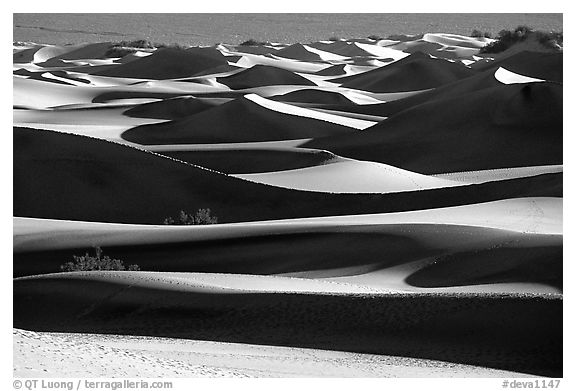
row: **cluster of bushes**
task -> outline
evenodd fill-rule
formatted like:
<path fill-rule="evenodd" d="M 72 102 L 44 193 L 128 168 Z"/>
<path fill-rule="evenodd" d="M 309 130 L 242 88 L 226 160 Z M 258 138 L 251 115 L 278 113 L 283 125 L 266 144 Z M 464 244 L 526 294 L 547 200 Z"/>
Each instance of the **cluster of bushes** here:
<path fill-rule="evenodd" d="M 518 43 L 522 42 L 529 38 L 535 38 L 536 41 L 546 48 L 560 50 L 563 44 L 563 32 L 551 32 L 535 31 L 531 28 L 527 26 L 519 26 L 514 30 L 501 30 L 498 34 L 495 41 L 483 47 L 480 51 L 480 53 L 499 53 Z"/>
<path fill-rule="evenodd" d="M 101 247 L 95 247 L 95 256 L 91 256 L 88 252 L 82 256 L 73 256 L 74 262 L 68 262 L 60 266 L 60 270 L 65 272 L 80 271 L 109 270 L 124 271 L 122 270 L 136 271 L 140 270 L 139 266 L 135 264 L 130 265 L 126 268 L 121 260 L 113 259 L 106 255 L 104 257 Z"/>
<path fill-rule="evenodd" d="M 148 40 L 144 39 L 138 39 L 140 40 L 128 41 L 122 41 L 114 43 L 107 51 L 104 55 L 109 58 L 123 57 L 127 55 L 135 52 L 139 49 L 156 49 L 167 48 L 181 50 L 186 50 L 187 47 L 175 43 L 173 44 L 153 43 Z"/>
<path fill-rule="evenodd" d="M 176 218 L 170 217 L 166 218 L 163 223 L 166 225 L 201 225 L 218 224 L 218 218 L 211 215 L 211 210 L 208 208 L 205 209 L 198 209 L 194 215 L 192 215 L 182 210 Z"/>
<path fill-rule="evenodd" d="M 250 38 L 250 39 L 239 44 L 239 46 L 262 46 L 268 44 L 268 42 L 260 41 Z"/>

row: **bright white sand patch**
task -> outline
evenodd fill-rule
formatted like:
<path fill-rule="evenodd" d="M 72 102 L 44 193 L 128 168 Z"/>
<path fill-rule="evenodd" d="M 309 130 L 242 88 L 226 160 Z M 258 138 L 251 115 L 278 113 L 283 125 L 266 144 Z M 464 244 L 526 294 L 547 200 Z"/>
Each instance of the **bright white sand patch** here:
<path fill-rule="evenodd" d="M 13 109 L 13 120 L 14 126 L 20 126 L 57 131 L 65 133 L 74 134 L 119 142 L 123 144 L 136 145 L 122 140 L 122 133 L 136 126 L 146 124 L 164 122 L 167 120 L 160 120 L 141 118 L 134 118 L 122 115 L 126 108 L 102 108 L 104 109 L 84 110 L 25 110 Z"/>
<path fill-rule="evenodd" d="M 140 82 L 129 86 L 125 78 L 107 78 L 111 79 L 118 79 L 117 87 L 82 85 L 72 86 L 13 76 L 13 104 L 17 106 L 32 107 L 42 109 L 75 104 L 88 104 L 99 95 L 110 92 L 135 92 L 158 93 L 178 93 L 182 94 L 220 92 L 229 90 L 228 88 L 218 87 L 205 84 L 182 82 L 169 80 Z"/>
<path fill-rule="evenodd" d="M 428 33 L 423 36 L 422 40 L 428 42 L 437 43 L 446 46 L 453 46 L 460 47 L 475 48 L 479 49 L 494 41 L 494 39 L 469 37 L 460 35 L 453 34 L 437 33 Z"/>
<path fill-rule="evenodd" d="M 411 54 L 403 52 L 398 50 L 377 45 L 367 44 L 356 42 L 352 44 L 357 46 L 361 49 L 377 57 L 382 58 L 391 58 L 395 61 L 397 61 L 410 55 Z"/>
<path fill-rule="evenodd" d="M 315 119 L 363 130 L 376 124 L 376 122 L 334 115 L 320 112 L 304 108 L 266 99 L 256 94 L 245 95 L 245 98 L 259 105 L 268 109 L 286 114 Z"/>
<path fill-rule="evenodd" d="M 264 173 L 232 175 L 233 176 L 250 181 L 279 187 L 318 192 L 341 193 L 386 193 L 410 191 L 457 186 L 463 185 L 459 182 L 420 174 L 381 163 L 344 159 L 333 164 L 290 170 Z"/>
<path fill-rule="evenodd" d="M 14 359 L 14 377 L 200 377 L 207 376 L 304 377 L 441 377 L 523 377 L 527 375 L 499 370 L 429 360 L 313 349 L 165 338 L 95 334 L 35 332 L 18 329 L 13 329 Z"/>
<path fill-rule="evenodd" d="M 343 56 L 333 53 L 326 51 L 320 50 L 313 47 L 307 45 L 303 45 L 304 48 L 308 51 L 314 54 L 316 54 L 324 61 L 331 61 L 340 62 L 345 61 L 348 57 Z"/>
<path fill-rule="evenodd" d="M 230 52 L 242 56 L 240 60 L 236 62 L 236 65 L 243 67 L 251 67 L 259 64 L 264 65 L 268 65 L 276 67 L 295 72 L 314 73 L 324 69 L 332 65 L 331 63 L 322 64 L 300 61 L 285 58 L 272 55 L 269 57 L 260 55 L 237 52 Z"/>
<path fill-rule="evenodd" d="M 246 377 L 244 373 L 223 367 L 213 367 L 201 364 L 191 364 L 187 362 L 176 359 L 155 356 L 141 351 L 135 343 L 131 349 L 118 348 L 111 344 L 102 344 L 93 336 L 79 337 L 75 334 L 64 334 L 38 333 L 24 330 L 14 329 L 13 341 L 14 369 L 14 376 L 21 377 Z M 110 340 L 109 336 L 100 336 L 102 340 Z"/>
<path fill-rule="evenodd" d="M 547 165 L 545 166 L 536 166 L 498 169 L 474 171 L 447 173 L 443 174 L 431 175 L 434 177 L 472 184 L 476 184 L 494 181 L 505 180 L 519 178 L 529 177 L 538 175 L 563 172 L 563 165 Z"/>
<path fill-rule="evenodd" d="M 426 288 L 413 286 L 406 283 L 406 279 L 412 274 L 425 267 L 436 262 L 436 256 L 394 266 L 363 273 L 358 273 L 357 269 L 351 273 L 344 269 L 333 269 L 332 272 L 340 277 L 328 277 L 324 280 L 342 283 L 358 284 L 364 286 L 376 289 L 383 289 L 395 292 L 426 293 L 497 293 L 508 294 L 512 293 L 547 294 L 562 294 L 562 290 L 551 286 L 539 283 L 523 283 L 519 282 L 509 283 L 494 283 L 444 287 Z"/>
<path fill-rule="evenodd" d="M 201 144 L 196 144 L 152 145 L 139 145 L 138 147 L 141 149 L 153 152 L 183 151 L 220 150 L 226 150 L 230 149 L 234 150 L 249 149 L 289 148 L 296 148 L 312 140 L 309 138 L 307 139 L 281 140 L 279 141 L 255 142 L 233 143 Z"/>
<path fill-rule="evenodd" d="M 380 122 L 387 119 L 388 117 L 377 116 L 359 113 L 347 112 L 334 110 L 326 109 L 315 107 L 309 109 L 316 111 L 323 112 L 324 113 L 353 118 L 366 120 L 376 122 Z M 292 104 L 301 106 L 306 107 L 304 104 L 296 104 L 292 103 Z"/>
<path fill-rule="evenodd" d="M 220 293 L 295 293 L 318 294 L 388 294 L 393 292 L 386 289 L 365 287 L 355 284 L 341 283 L 320 279 L 301 278 L 284 276 L 240 274 L 172 272 L 124 271 L 120 272 L 112 271 L 93 271 L 89 272 L 73 272 L 21 277 L 17 280 L 52 278 L 56 276 L 63 279 L 75 279 L 80 278 L 92 281 L 115 282 L 119 284 L 152 289 Z"/>
<path fill-rule="evenodd" d="M 86 83 L 79 81 L 63 77 L 57 76 L 49 72 L 46 72 L 41 74 L 41 76 L 47 79 L 53 79 L 51 80 L 61 81 L 65 83 L 73 85 L 80 86 L 86 85 Z"/>
<path fill-rule="evenodd" d="M 327 228 L 395 224 L 439 224 L 469 226 L 499 229 L 532 234 L 562 234 L 562 198 L 541 197 L 539 198 L 520 198 L 445 208 L 392 213 L 321 217 L 196 226 L 138 225 L 13 217 L 13 252 L 17 252 L 100 246 L 172 243 L 189 241 L 247 237 L 266 234 L 280 234 L 321 231 Z"/>
<path fill-rule="evenodd" d="M 544 82 L 545 80 L 530 77 L 518 74 L 510 71 L 500 66 L 496 72 L 495 71 L 494 77 L 500 82 L 504 84 L 517 84 L 537 82 Z"/>

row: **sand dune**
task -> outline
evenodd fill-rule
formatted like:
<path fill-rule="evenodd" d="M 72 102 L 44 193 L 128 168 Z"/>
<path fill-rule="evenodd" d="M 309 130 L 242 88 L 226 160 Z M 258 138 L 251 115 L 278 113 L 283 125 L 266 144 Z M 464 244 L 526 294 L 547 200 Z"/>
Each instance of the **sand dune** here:
<path fill-rule="evenodd" d="M 207 54 L 199 51 L 191 52 L 183 50 L 171 49 L 160 49 L 151 55 L 128 63 L 119 65 L 114 68 L 102 71 L 96 74 L 105 76 L 135 78 L 146 79 L 172 79 L 188 77 L 205 70 L 222 65 L 227 64 L 227 60 L 222 56 L 222 58 L 216 58 L 211 54 Z"/>
<path fill-rule="evenodd" d="M 517 53 L 497 59 L 496 61 L 479 61 L 471 66 L 478 70 L 493 70 L 501 67 L 513 72 L 529 77 L 550 81 L 563 82 L 563 53 L 547 53 L 526 51 L 522 51 Z"/>
<path fill-rule="evenodd" d="M 272 97 L 270 99 L 286 102 L 315 103 L 324 104 L 353 104 L 353 102 L 343 95 L 335 92 L 316 90 L 303 89 L 276 96 Z"/>
<path fill-rule="evenodd" d="M 136 106 L 125 111 L 123 114 L 130 117 L 160 119 L 173 120 L 178 119 L 204 111 L 214 107 L 214 104 L 209 103 L 205 100 L 198 99 L 193 97 L 176 97 L 161 100 L 157 102 L 148 103 Z"/>
<path fill-rule="evenodd" d="M 181 209 L 188 210 L 209 207 L 225 222 L 263 220 L 281 218 L 387 212 L 456 205 L 515 197 L 536 196 L 561 196 L 562 174 L 548 174 L 539 176 L 448 188 L 385 194 L 334 194 L 298 191 L 253 183 L 125 146 L 96 139 L 56 132 L 14 128 L 14 215 L 20 216 L 95 221 L 143 223 L 158 223 Z"/>
<path fill-rule="evenodd" d="M 364 160 L 378 161 L 420 173 L 435 174 L 457 171 L 466 171 L 557 164 L 562 164 L 562 87 L 555 84 L 539 82 L 535 83 L 503 85 L 452 98 L 432 101 L 403 111 L 353 137 L 342 136 L 317 139 L 303 146 L 314 148 L 327 149 L 341 156 Z M 514 145 L 513 150 L 508 147 Z"/>
<path fill-rule="evenodd" d="M 498 377 L 525 377 L 520 373 L 428 360 L 312 349 L 163 338 L 97 334 L 33 332 L 14 328 L 14 347 L 16 362 L 28 362 L 28 366 L 16 364 L 13 376 L 20 377 L 56 376 L 60 377 L 85 375 L 99 377 L 138 377 L 151 376 L 150 366 L 154 367 L 158 377 L 294 377 L 399 377 L 403 376 L 418 377 L 435 376 Z M 72 370 L 68 361 L 77 363 Z M 179 356 L 180 360 L 170 359 L 171 356 Z M 105 354 L 103 363 L 101 352 Z"/>
<path fill-rule="evenodd" d="M 138 49 L 125 56 L 110 42 L 60 46 L 20 42 L 13 45 L 13 280 L 14 375 L 25 377 L 108 376 L 213 377 L 545 376 L 562 377 L 563 259 L 563 53 L 526 52 L 539 46 L 524 42 L 500 54 L 478 55 L 481 48 L 493 40 L 441 33 L 375 39 L 363 38 L 288 44 L 270 42 L 253 46 L 222 44 L 191 48 Z M 138 264 L 141 271 L 101 271 L 61 272 L 60 266 L 96 247 L 127 265 Z M 165 218 L 194 212 L 209 207 L 218 225 L 164 225 Z"/>
<path fill-rule="evenodd" d="M 335 193 L 386 193 L 450 187 L 461 185 L 459 182 L 422 175 L 380 163 L 358 161 L 347 159 L 329 165 L 303 168 L 291 170 L 266 173 L 244 174 L 235 176 L 249 181 L 293 189 Z"/>
<path fill-rule="evenodd" d="M 266 232 L 285 233 L 310 232 L 310 230 L 331 227 L 357 226 L 361 225 L 372 226 L 379 224 L 441 224 L 498 229 L 524 233 L 548 235 L 558 235 L 562 233 L 562 200 L 558 198 L 519 198 L 471 205 L 406 212 L 347 216 L 321 217 L 302 219 L 241 223 L 229 225 L 215 225 L 207 227 L 183 226 L 185 227 L 116 224 L 16 218 L 14 230 L 14 250 L 18 252 L 88 246 L 90 237 L 99 232 L 103 232 L 101 245 L 142 244 L 155 240 L 159 243 L 170 241 L 200 240 L 248 236 L 249 233 L 261 235 Z M 120 238 L 121 234 L 127 237 L 142 235 L 136 242 L 125 242 L 126 238 Z M 116 236 L 105 235 L 107 231 L 114 232 Z M 74 237 L 79 238 L 80 242 L 75 241 Z"/>
<path fill-rule="evenodd" d="M 288 170 L 334 163 L 340 160 L 340 158 L 326 151 L 299 148 L 295 147 L 268 147 L 262 146 L 258 148 L 240 148 L 237 143 L 227 148 L 190 149 L 184 150 L 156 150 L 157 153 L 193 164 L 229 174 L 248 174 Z"/>
<path fill-rule="evenodd" d="M 158 289 L 158 282 L 141 272 L 134 277 L 140 281 L 127 286 L 126 273 L 111 275 L 105 279 L 96 279 L 80 274 L 62 274 L 14 280 L 15 327 L 40 331 L 87 332 L 159 336 L 241 343 L 253 343 L 336 350 L 441 360 L 557 377 L 562 372 L 557 358 L 561 347 L 561 298 L 533 295 L 405 295 L 319 295 L 284 293 L 269 295 L 246 293 L 232 295 L 221 292 L 199 291 L 174 284 L 172 289 Z M 63 294 L 76 298 L 63 307 Z M 109 315 L 122 312 L 121 318 Z M 451 338 L 445 338 L 448 330 Z"/>
<path fill-rule="evenodd" d="M 342 83 L 343 87 L 359 89 L 375 92 L 397 92 L 418 90 L 422 90 L 436 87 L 461 79 L 471 76 L 475 73 L 461 64 L 453 63 L 440 59 L 436 59 L 421 53 L 414 53 L 409 56 L 384 67 L 357 75 L 348 76 L 343 78 L 332 79 L 332 81 Z"/>
<path fill-rule="evenodd" d="M 144 270 L 222 272 L 228 273 L 271 274 L 283 273 L 306 278 L 348 277 L 349 282 L 361 287 L 368 286 L 386 291 L 415 291 L 409 285 L 433 287 L 439 285 L 433 271 L 447 265 L 451 272 L 440 274 L 443 282 L 438 286 L 450 286 L 452 292 L 473 292 L 473 288 L 463 288 L 458 285 L 507 284 L 495 289 L 505 292 L 531 292 L 534 288 L 531 284 L 523 287 L 517 283 L 536 283 L 561 288 L 562 214 L 561 199 L 534 199 L 509 200 L 457 207 L 398 213 L 285 220 L 206 226 L 152 226 L 30 219 L 15 219 L 15 276 L 55 272 L 63 261 L 96 245 L 105 247 L 107 252 L 128 262 L 137 262 Z M 382 277 L 376 285 L 369 276 L 377 272 L 385 273 L 388 268 L 426 259 L 434 256 L 432 268 L 427 261 L 410 270 L 403 278 L 414 276 L 414 284 L 395 284 Z M 475 292 L 493 292 L 491 288 L 480 286 Z M 418 277 L 427 274 L 432 269 L 432 279 Z M 304 286 L 295 280 L 291 289 Z M 271 286 L 279 289 L 279 282 L 270 281 Z M 251 283 L 244 285 L 251 289 L 260 285 Z"/>
<path fill-rule="evenodd" d="M 355 129 L 347 126 L 350 122 L 359 123 L 366 127 L 370 126 L 373 122 L 349 119 L 315 112 L 266 100 L 251 94 L 214 108 L 177 120 L 165 123 L 139 126 L 124 132 L 122 136 L 125 140 L 140 144 L 175 144 L 212 143 L 268 141 L 307 138 L 351 132 Z M 320 120 L 321 117 L 342 121 L 347 125 Z M 271 110 L 271 105 L 261 102 L 270 102 L 275 104 Z M 302 116 L 302 111 L 309 115 Z M 317 118 L 310 118 L 313 114 Z"/>
<path fill-rule="evenodd" d="M 232 76 L 217 78 L 218 82 L 224 84 L 233 89 L 243 89 L 262 86 L 273 85 L 316 85 L 307 79 L 287 70 L 267 65 L 254 65 L 254 66 Z"/>

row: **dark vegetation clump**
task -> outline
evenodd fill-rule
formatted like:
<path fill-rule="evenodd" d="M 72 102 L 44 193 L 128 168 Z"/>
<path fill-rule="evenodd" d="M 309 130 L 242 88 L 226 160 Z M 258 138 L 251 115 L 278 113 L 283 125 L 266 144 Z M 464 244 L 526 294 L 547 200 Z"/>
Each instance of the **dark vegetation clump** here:
<path fill-rule="evenodd" d="M 190 47 L 188 47 L 175 43 L 171 44 L 167 44 L 159 43 L 161 44 L 156 44 L 156 48 L 161 49 L 165 49 L 165 48 L 169 49 L 182 50 L 186 50 Z"/>
<path fill-rule="evenodd" d="M 563 32 L 551 32 L 535 31 L 531 28 L 523 25 L 524 26 L 519 26 L 514 30 L 501 30 L 497 36 L 495 41 L 483 47 L 480 51 L 481 54 L 486 53 L 499 53 L 504 51 L 514 45 L 532 37 L 543 46 L 548 49 L 561 50 L 563 43 Z"/>
<path fill-rule="evenodd" d="M 248 40 L 241 43 L 240 42 L 240 46 L 262 46 L 267 44 L 267 42 L 259 41 L 255 40 L 251 38 L 251 39 Z"/>
<path fill-rule="evenodd" d="M 204 209 L 198 209 L 194 216 L 182 210 L 176 218 L 170 217 L 166 218 L 163 223 L 166 225 L 201 225 L 218 224 L 218 218 L 211 215 L 211 210 L 208 208 Z"/>
<path fill-rule="evenodd" d="M 483 32 L 479 30 L 475 29 L 474 29 L 470 35 L 471 37 L 478 38 L 492 38 L 492 36 L 490 32 Z"/>
<path fill-rule="evenodd" d="M 378 35 L 377 35 L 374 34 L 370 35 L 366 38 L 377 41 L 384 39 L 384 38 Z"/>
<path fill-rule="evenodd" d="M 114 46 L 125 47 L 143 49 L 153 49 L 155 46 L 148 40 L 142 39 L 138 39 L 140 40 L 126 41 L 122 41 L 115 44 Z"/>
<path fill-rule="evenodd" d="M 137 50 L 133 48 L 122 47 L 118 46 L 113 46 L 106 51 L 105 56 L 108 58 L 121 58 L 129 54 L 136 52 Z"/>
<path fill-rule="evenodd" d="M 140 269 L 138 265 L 134 264 L 130 265 L 126 268 L 121 260 L 111 258 L 107 255 L 103 256 L 103 250 L 99 247 L 95 247 L 95 256 L 91 256 L 88 252 L 82 256 L 73 256 L 74 262 L 68 262 L 60 266 L 60 270 L 64 272 L 81 271 L 109 270 L 120 271 L 128 270 L 131 271 L 139 271 Z"/>
<path fill-rule="evenodd" d="M 104 55 L 109 58 L 122 57 L 135 52 L 139 49 L 154 49 L 155 46 L 149 41 L 144 39 L 138 39 L 140 40 L 126 41 L 122 41 L 114 43 L 107 51 Z"/>

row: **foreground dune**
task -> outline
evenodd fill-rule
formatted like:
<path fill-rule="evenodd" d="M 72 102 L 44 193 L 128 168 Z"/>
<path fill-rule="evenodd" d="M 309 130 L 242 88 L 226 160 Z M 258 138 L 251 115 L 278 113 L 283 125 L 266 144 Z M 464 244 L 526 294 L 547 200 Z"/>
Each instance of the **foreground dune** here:
<path fill-rule="evenodd" d="M 429 360 L 313 349 L 166 338 L 95 334 L 34 332 L 14 329 L 15 377 L 77 377 L 81 376 L 96 377 L 263 377 L 459 377 L 525 377 L 522 373 L 505 371 Z"/>
<path fill-rule="evenodd" d="M 559 375 L 558 352 L 560 347 L 562 299 L 552 296 L 522 295 L 392 295 L 321 295 L 277 293 L 271 295 L 199 291 L 174 284 L 172 289 L 159 289 L 154 279 L 149 280 L 145 273 L 135 273 L 139 283 L 122 284 L 124 272 L 110 278 L 96 279 L 80 274 L 64 274 L 18 279 L 14 283 L 15 327 L 40 331 L 87 332 L 173 337 L 219 341 L 315 348 L 442 360 L 542 375 Z M 111 316 L 121 313 L 121 317 Z"/>

